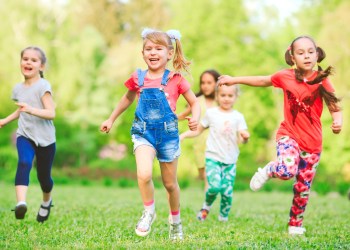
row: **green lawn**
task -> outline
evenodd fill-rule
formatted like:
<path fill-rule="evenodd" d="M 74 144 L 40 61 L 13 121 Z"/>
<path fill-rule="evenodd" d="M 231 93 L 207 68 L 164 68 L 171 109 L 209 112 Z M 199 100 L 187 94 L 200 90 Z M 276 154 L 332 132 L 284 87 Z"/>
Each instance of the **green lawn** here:
<path fill-rule="evenodd" d="M 287 223 L 292 194 L 279 192 L 261 192 L 255 193 L 248 191 L 234 193 L 234 202 L 229 222 L 221 223 L 217 221 L 218 211 L 218 200 L 215 204 L 207 220 L 203 223 L 197 222 L 195 215 L 202 203 L 203 196 L 202 189 L 191 187 L 181 191 L 181 210 L 185 236 L 185 240 L 180 243 L 173 243 L 167 239 L 168 235 L 167 215 L 168 211 L 166 196 L 164 189 L 156 189 L 156 201 L 157 219 L 153 225 L 152 232 L 148 237 L 142 238 L 135 235 L 134 230 L 135 225 L 142 211 L 142 205 L 138 188 L 123 189 L 115 187 L 56 185 L 54 191 L 54 204 L 49 221 L 43 224 L 37 223 L 35 219 L 41 198 L 40 190 L 38 185 L 30 186 L 28 197 L 28 211 L 25 219 L 21 221 L 15 220 L 14 213 L 9 210 L 15 206 L 15 195 L 13 186 L 0 182 L 0 249 L 350 249 L 350 201 L 344 196 L 333 195 L 321 196 L 313 194 L 306 212 L 304 225 L 307 229 L 306 235 L 299 237 L 290 237 L 287 233 Z"/>

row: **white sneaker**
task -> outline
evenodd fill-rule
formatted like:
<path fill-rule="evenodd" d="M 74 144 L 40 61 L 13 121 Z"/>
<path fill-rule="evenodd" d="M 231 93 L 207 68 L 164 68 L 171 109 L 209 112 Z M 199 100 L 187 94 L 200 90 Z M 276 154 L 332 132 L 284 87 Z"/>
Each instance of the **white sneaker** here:
<path fill-rule="evenodd" d="M 227 222 L 228 221 L 228 217 L 224 217 L 220 215 L 219 214 L 218 219 L 220 222 Z"/>
<path fill-rule="evenodd" d="M 260 189 L 270 178 L 267 173 L 267 166 L 263 167 L 265 168 L 258 168 L 258 171 L 255 173 L 250 182 L 250 186 L 251 190 L 256 191 Z"/>
<path fill-rule="evenodd" d="M 169 214 L 169 222 L 170 226 L 169 233 L 169 239 L 173 240 L 174 241 L 182 241 L 183 239 L 183 233 L 182 226 L 181 222 L 177 223 L 173 223 L 172 220 L 171 216 Z"/>
<path fill-rule="evenodd" d="M 289 225 L 288 230 L 289 235 L 303 235 L 306 231 L 307 230 L 303 227 L 290 226 Z"/>
<path fill-rule="evenodd" d="M 136 226 L 135 231 L 138 236 L 144 237 L 148 235 L 151 231 L 151 226 L 154 221 L 156 218 L 156 212 L 152 213 L 146 210 L 144 210 L 142 215 Z M 142 231 L 139 229 L 142 229 L 146 231 Z"/>

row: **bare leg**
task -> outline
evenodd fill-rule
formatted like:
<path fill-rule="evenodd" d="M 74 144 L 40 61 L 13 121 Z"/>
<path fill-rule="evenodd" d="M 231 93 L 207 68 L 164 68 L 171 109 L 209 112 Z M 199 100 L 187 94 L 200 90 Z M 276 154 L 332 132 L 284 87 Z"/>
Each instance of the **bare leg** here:
<path fill-rule="evenodd" d="M 137 147 L 135 151 L 136 162 L 137 166 L 137 172 L 138 184 L 141 195 L 144 204 L 145 203 L 154 200 L 154 185 L 152 179 L 152 174 L 153 162 L 155 155 L 155 151 L 152 147 L 144 145 L 140 145 L 142 146 Z"/>
<path fill-rule="evenodd" d="M 177 168 L 178 160 L 176 159 L 172 162 L 162 162 L 160 163 L 161 169 L 161 173 L 163 184 L 166 189 L 167 192 L 170 209 L 172 211 L 179 211 L 180 203 L 180 189 L 177 180 Z"/>
<path fill-rule="evenodd" d="M 15 187 L 16 193 L 17 203 L 20 202 L 26 202 L 26 196 L 28 188 L 28 186 L 22 185 L 16 185 Z"/>
<path fill-rule="evenodd" d="M 204 181 L 204 192 L 206 192 L 208 188 L 208 181 L 206 177 L 205 167 L 201 168 L 198 169 L 199 174 L 199 178 Z"/>

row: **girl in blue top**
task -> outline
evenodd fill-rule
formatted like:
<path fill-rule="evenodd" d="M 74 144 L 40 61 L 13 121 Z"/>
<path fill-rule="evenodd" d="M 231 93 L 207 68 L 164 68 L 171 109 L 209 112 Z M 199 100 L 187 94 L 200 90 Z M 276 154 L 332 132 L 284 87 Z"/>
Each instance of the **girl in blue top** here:
<path fill-rule="evenodd" d="M 181 70 L 187 70 L 189 63 L 183 56 L 179 32 L 174 30 L 166 32 L 146 29 L 142 32 L 143 44 L 143 58 L 149 68 L 145 71 L 137 70 L 125 83 L 128 90 L 108 119 L 101 124 L 100 131 L 108 133 L 114 122 L 132 103 L 137 95 L 139 97 L 131 132 L 136 160 L 138 183 L 144 207 L 143 213 L 135 228 L 136 235 L 146 236 L 150 233 L 152 224 L 156 217 L 154 197 L 154 186 L 152 180 L 153 161 L 156 156 L 160 164 L 162 179 L 168 195 L 170 213 L 169 218 L 170 227 L 169 238 L 173 240 L 183 240 L 182 226 L 180 218 L 180 191 L 176 176 L 178 159 L 180 152 L 177 117 L 175 113 L 177 99 L 181 93 L 191 108 L 193 117 L 188 119 L 189 129 L 196 130 L 200 114 L 200 106 L 188 83 L 180 73 Z M 174 73 L 166 69 L 167 63 L 173 58 Z"/>
<path fill-rule="evenodd" d="M 37 174 L 40 185 L 43 192 L 43 200 L 36 218 L 38 222 L 43 222 L 48 219 L 52 202 L 51 193 L 53 186 L 53 181 L 51 177 L 51 170 L 56 149 L 55 142 L 55 128 L 52 121 L 55 117 L 55 105 L 52 97 L 52 93 L 50 83 L 43 78 L 43 71 L 45 67 L 46 59 L 45 53 L 39 47 L 27 47 L 21 53 L 20 67 L 25 80 L 14 87 L 12 97 L 18 107 L 18 109 L 5 118 L 0 120 L 0 128 L 12 121 L 18 119 L 17 140 L 16 144 L 19 157 L 15 181 L 17 204 L 14 210 L 16 219 L 23 219 L 27 211 L 26 196 L 29 183 L 29 177 L 34 157 L 36 157 L 37 167 Z"/>

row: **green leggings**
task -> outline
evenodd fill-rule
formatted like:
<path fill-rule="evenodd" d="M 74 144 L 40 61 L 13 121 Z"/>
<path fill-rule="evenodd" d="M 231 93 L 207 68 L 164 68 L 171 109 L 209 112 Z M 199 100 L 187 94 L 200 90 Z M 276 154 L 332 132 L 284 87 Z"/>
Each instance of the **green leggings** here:
<path fill-rule="evenodd" d="M 221 194 L 220 211 L 220 217 L 228 217 L 229 212 L 231 208 L 232 202 L 233 187 L 234 185 L 236 174 L 236 164 L 225 164 L 221 162 L 212 160 L 213 159 L 206 158 L 206 175 L 208 182 L 209 186 L 206 192 L 205 202 L 209 207 L 213 204 L 219 192 Z"/>

